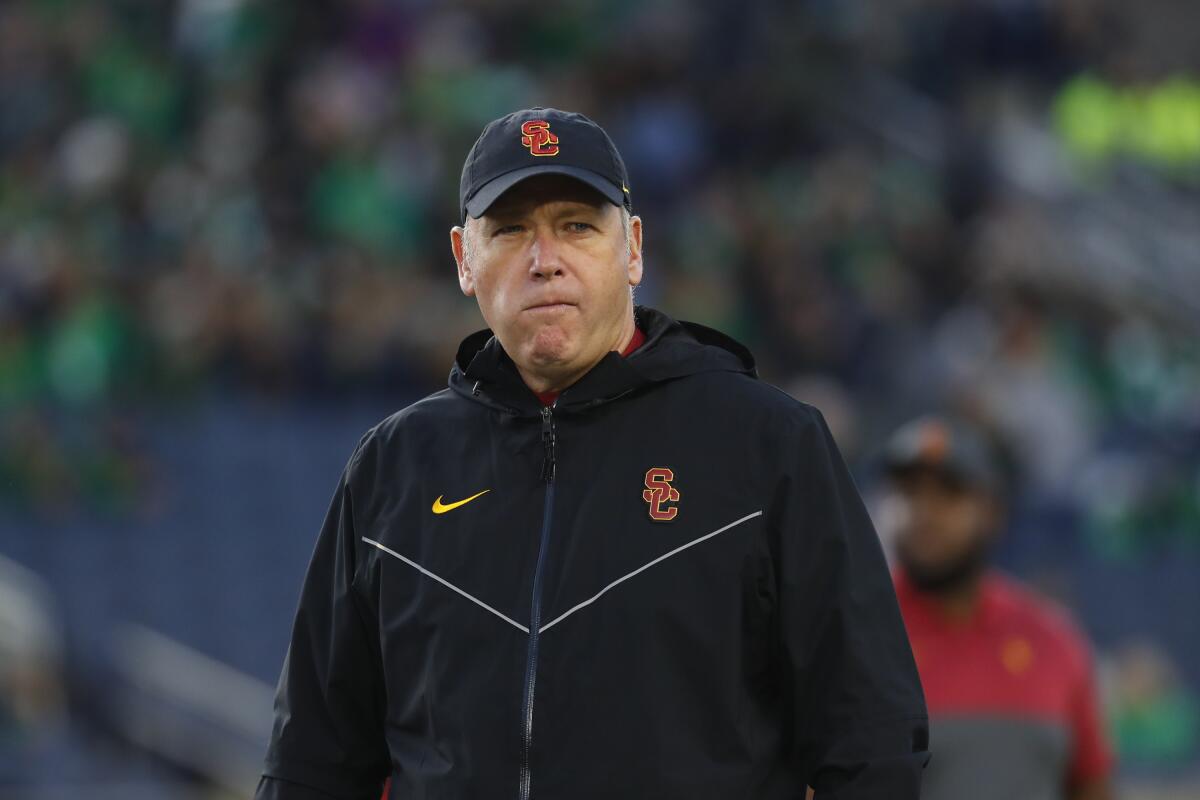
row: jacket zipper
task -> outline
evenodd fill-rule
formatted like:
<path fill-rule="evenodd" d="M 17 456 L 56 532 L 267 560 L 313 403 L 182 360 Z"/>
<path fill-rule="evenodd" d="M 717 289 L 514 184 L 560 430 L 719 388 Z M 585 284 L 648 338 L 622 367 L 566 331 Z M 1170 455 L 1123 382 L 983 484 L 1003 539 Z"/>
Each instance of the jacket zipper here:
<path fill-rule="evenodd" d="M 543 463 L 541 477 L 546 484 L 546 490 L 539 550 L 534 574 L 522 713 L 522 746 L 519 788 L 519 800 L 529 800 L 531 789 L 530 751 L 531 745 L 534 696 L 541 610 L 540 606 L 543 565 L 549 539 L 554 492 L 556 434 L 554 424 L 552 406 L 544 406 L 541 411 L 542 421 Z"/>

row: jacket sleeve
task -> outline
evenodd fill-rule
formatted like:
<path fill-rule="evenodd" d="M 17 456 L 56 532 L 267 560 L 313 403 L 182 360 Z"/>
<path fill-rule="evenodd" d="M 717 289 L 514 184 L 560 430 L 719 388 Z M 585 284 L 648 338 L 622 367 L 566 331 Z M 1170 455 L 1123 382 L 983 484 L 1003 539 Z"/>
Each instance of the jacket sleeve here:
<path fill-rule="evenodd" d="M 795 451 L 784 458 L 796 465 L 779 484 L 772 508 L 778 553 L 778 631 L 793 719 L 794 755 L 817 800 L 917 800 L 922 770 L 928 759 L 928 721 L 923 692 L 881 546 L 864 504 L 820 411 L 804 404 L 793 436 L 786 441 Z"/>
<path fill-rule="evenodd" d="M 302 585 L 299 602 L 274 699 L 274 721 L 256 800 L 377 800 L 390 770 L 390 759 L 384 737 L 385 693 L 377 629 L 354 584 L 358 539 L 350 477 L 367 436 L 363 437 L 344 469 L 322 525 Z"/>

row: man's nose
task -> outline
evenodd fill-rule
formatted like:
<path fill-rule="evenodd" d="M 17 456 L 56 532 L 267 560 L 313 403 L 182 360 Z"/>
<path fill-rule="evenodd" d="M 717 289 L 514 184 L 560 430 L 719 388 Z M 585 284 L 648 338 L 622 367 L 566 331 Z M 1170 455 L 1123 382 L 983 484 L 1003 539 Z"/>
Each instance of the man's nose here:
<path fill-rule="evenodd" d="M 536 278 L 546 278 L 563 275 L 563 267 L 560 255 L 560 246 L 554 235 L 554 231 L 547 229 L 539 229 L 536 233 L 530 252 L 530 276 Z"/>

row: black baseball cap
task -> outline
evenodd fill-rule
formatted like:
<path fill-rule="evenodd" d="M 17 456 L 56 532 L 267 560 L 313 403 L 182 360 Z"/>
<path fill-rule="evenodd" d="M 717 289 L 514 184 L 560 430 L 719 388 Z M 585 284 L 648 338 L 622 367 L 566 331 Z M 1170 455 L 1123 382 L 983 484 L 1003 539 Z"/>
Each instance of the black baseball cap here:
<path fill-rule="evenodd" d="M 938 415 L 926 415 L 908 422 L 895 431 L 884 446 L 882 460 L 884 468 L 890 475 L 898 476 L 917 469 L 929 469 L 957 480 L 965 485 L 1001 493 L 1006 487 L 1005 474 L 995 450 L 982 435 L 971 426 L 961 421 Z"/>
<path fill-rule="evenodd" d="M 467 155 L 460 180 L 460 219 L 464 224 L 468 215 L 480 217 L 502 193 L 532 175 L 551 173 L 571 176 L 589 185 L 614 204 L 632 210 L 626 167 L 612 140 L 602 128 L 584 114 L 537 106 L 511 113 L 487 124 Z"/>

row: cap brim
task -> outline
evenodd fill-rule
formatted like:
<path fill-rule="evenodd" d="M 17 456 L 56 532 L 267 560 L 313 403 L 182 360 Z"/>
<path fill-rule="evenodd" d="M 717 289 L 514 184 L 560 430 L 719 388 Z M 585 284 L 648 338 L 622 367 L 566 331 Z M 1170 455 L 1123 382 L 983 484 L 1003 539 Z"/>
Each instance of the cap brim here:
<path fill-rule="evenodd" d="M 960 458 L 933 459 L 918 456 L 884 458 L 883 467 L 887 474 L 893 477 L 900 477 L 904 475 L 924 471 L 960 482 L 965 485 L 991 488 L 996 485 L 996 477 L 985 467 Z"/>
<path fill-rule="evenodd" d="M 624 190 L 600 174 L 584 168 L 561 165 L 546 164 L 529 166 L 514 170 L 498 176 L 482 186 L 466 203 L 466 212 L 472 217 L 479 217 L 506 191 L 527 178 L 541 174 L 560 174 L 576 178 L 599 192 L 614 205 L 623 206 L 625 202 Z"/>

